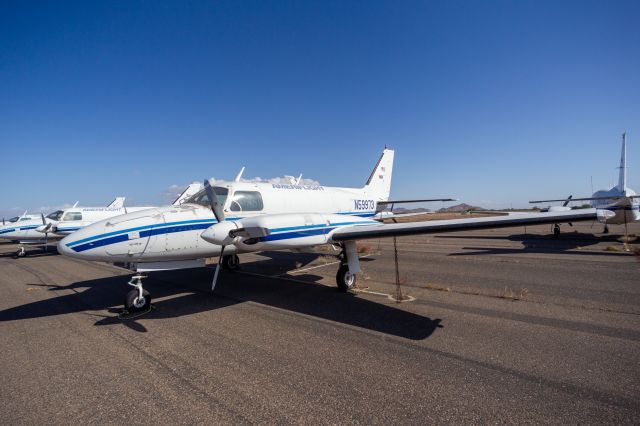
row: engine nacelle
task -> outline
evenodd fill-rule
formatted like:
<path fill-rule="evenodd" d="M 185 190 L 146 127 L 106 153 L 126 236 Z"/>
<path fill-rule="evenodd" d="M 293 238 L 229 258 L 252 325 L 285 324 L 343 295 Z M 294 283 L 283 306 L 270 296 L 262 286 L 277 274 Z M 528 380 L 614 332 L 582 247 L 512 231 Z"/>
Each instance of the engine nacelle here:
<path fill-rule="evenodd" d="M 211 243 L 219 245 L 234 245 L 242 251 L 256 251 L 266 249 L 284 249 L 327 244 L 330 240 L 331 232 L 338 227 L 352 224 L 379 223 L 374 221 L 355 216 L 332 214 L 291 214 L 260 215 L 222 223 L 214 224 L 201 234 L 202 238 Z"/>
<path fill-rule="evenodd" d="M 211 226 L 201 233 L 201 237 L 206 241 L 218 245 L 224 245 L 224 246 L 233 244 L 238 241 L 240 237 L 232 234 L 232 231 L 236 231 L 239 227 L 238 221 L 225 221 L 223 222 L 217 223 Z"/>
<path fill-rule="evenodd" d="M 604 209 L 598 209 L 596 210 L 597 216 L 597 220 L 601 223 L 607 223 L 608 220 L 611 219 L 616 216 L 616 213 L 610 210 Z"/>

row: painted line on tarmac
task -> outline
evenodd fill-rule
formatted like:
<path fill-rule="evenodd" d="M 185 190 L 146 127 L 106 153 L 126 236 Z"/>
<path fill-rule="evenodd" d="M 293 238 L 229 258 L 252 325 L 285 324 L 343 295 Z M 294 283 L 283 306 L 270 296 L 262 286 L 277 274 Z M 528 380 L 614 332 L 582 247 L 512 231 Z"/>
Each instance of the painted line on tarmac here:
<path fill-rule="evenodd" d="M 287 274 L 291 274 L 301 272 L 303 272 L 331 265 L 333 265 L 341 263 L 341 261 L 333 261 L 335 262 L 330 262 L 325 264 L 319 265 L 317 265 L 310 267 L 300 269 L 296 269 L 279 274 L 274 276 L 275 277 L 279 277 Z M 366 254 L 368 255 L 361 256 L 360 259 L 365 258 L 372 256 L 371 254 Z"/>

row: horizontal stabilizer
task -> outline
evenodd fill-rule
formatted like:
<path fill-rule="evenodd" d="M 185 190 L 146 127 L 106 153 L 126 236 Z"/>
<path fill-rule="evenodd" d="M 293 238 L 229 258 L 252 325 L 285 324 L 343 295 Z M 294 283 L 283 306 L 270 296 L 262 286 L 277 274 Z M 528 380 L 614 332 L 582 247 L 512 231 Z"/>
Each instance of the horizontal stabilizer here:
<path fill-rule="evenodd" d="M 457 199 L 447 198 L 441 198 L 437 199 L 426 199 L 404 200 L 394 200 L 382 201 L 378 201 L 378 205 L 400 204 L 426 202 L 435 202 L 442 201 L 440 202 L 453 201 L 458 201 Z"/>

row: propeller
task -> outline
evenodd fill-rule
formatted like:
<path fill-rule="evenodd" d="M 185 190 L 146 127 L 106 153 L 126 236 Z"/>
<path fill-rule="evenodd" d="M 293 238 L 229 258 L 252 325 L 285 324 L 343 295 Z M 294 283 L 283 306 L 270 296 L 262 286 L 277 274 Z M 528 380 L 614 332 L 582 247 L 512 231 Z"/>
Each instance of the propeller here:
<path fill-rule="evenodd" d="M 215 192 L 208 179 L 207 178 L 204 182 L 205 191 L 209 200 L 210 206 L 213 213 L 218 223 L 224 222 L 224 213 L 222 209 L 222 206 Z M 216 267 L 211 287 L 211 291 L 214 291 L 216 284 L 220 268 L 223 258 L 223 254 L 225 249 L 225 245 L 221 245 L 221 250 L 218 261 Z"/>
<path fill-rule="evenodd" d="M 48 223 L 46 221 L 43 213 L 41 213 L 41 219 L 44 227 L 43 231 L 45 234 L 45 252 L 48 252 L 48 230 L 50 229 L 51 225 L 51 223 L 46 224 Z"/>

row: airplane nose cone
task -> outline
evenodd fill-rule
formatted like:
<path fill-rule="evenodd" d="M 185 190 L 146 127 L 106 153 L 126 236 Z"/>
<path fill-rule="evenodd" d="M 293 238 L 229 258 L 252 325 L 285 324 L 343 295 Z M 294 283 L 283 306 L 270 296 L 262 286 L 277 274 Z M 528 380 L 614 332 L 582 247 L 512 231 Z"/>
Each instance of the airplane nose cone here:
<path fill-rule="evenodd" d="M 64 255 L 71 256 L 77 256 L 77 253 L 68 246 L 68 244 L 72 242 L 74 238 L 70 236 L 68 236 L 59 241 L 58 246 L 57 248 L 59 253 Z"/>

